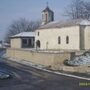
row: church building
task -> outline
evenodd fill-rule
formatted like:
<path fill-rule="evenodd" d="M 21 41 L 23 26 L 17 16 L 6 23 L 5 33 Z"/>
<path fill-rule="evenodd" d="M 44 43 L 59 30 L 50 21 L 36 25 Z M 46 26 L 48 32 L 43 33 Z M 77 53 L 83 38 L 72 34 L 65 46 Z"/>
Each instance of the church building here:
<path fill-rule="evenodd" d="M 11 48 L 32 48 L 44 50 L 89 50 L 90 48 L 90 21 L 88 20 L 78 19 L 72 20 L 58 21 L 54 21 L 54 13 L 49 7 L 48 5 L 42 12 L 42 25 L 34 32 L 23 32 L 14 36 L 11 37 Z"/>
<path fill-rule="evenodd" d="M 7 48 L 6 55 L 9 58 L 13 58 L 16 60 L 20 60 L 20 62 L 23 62 L 24 60 L 28 61 L 26 63 L 30 62 L 35 64 L 35 66 L 42 65 L 48 68 L 56 70 L 65 70 L 65 68 L 67 72 L 69 71 L 76 72 L 83 71 L 85 69 L 85 73 L 86 73 L 88 69 L 87 68 L 80 68 L 76 70 L 76 68 L 70 67 L 70 68 L 66 66 L 67 67 L 63 67 L 67 59 L 68 60 L 73 60 L 73 57 L 77 56 L 75 55 L 80 55 L 84 53 L 85 51 L 90 50 L 90 21 L 88 20 L 79 19 L 75 20 L 56 21 L 54 21 L 54 12 L 47 6 L 42 12 L 42 25 L 34 32 L 22 32 L 16 35 L 10 37 L 11 39 L 11 47 L 9 48 Z M 75 62 L 77 63 L 78 61 L 82 63 L 82 62 L 79 57 Z M 86 60 L 87 62 L 86 55 L 84 61 Z M 90 70 L 89 71 L 90 73 Z"/>
<path fill-rule="evenodd" d="M 90 21 L 81 19 L 74 20 L 58 21 L 54 21 L 54 12 L 47 6 L 42 12 L 42 24 L 39 28 L 39 29 L 36 30 L 35 35 L 36 48 L 42 49 L 45 50 L 51 50 L 49 49 L 54 50 L 86 50 L 90 49 Z"/>

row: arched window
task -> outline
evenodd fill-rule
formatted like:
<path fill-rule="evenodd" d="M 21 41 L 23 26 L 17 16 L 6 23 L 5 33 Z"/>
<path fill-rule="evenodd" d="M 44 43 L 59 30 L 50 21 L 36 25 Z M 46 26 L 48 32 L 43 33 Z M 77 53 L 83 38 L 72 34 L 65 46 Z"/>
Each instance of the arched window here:
<path fill-rule="evenodd" d="M 61 44 L 61 37 L 59 35 L 58 40 L 58 44 Z"/>
<path fill-rule="evenodd" d="M 69 42 L 69 36 L 66 36 L 66 44 L 70 43 Z"/>
<path fill-rule="evenodd" d="M 38 31 L 38 37 L 40 33 Z"/>
<path fill-rule="evenodd" d="M 45 14 L 46 18 L 46 23 L 48 20 L 48 16 L 49 15 Z"/>

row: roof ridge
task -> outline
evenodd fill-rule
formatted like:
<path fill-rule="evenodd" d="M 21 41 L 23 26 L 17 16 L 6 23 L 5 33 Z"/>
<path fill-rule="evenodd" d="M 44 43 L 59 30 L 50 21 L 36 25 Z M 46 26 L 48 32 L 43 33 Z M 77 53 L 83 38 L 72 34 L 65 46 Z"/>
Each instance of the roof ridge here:
<path fill-rule="evenodd" d="M 44 29 L 51 28 L 58 28 L 70 26 L 79 25 L 90 25 L 90 21 L 85 19 L 75 19 L 73 20 L 66 20 L 58 21 L 54 21 L 44 25 L 40 25 L 42 26 L 38 28 L 40 29 Z"/>

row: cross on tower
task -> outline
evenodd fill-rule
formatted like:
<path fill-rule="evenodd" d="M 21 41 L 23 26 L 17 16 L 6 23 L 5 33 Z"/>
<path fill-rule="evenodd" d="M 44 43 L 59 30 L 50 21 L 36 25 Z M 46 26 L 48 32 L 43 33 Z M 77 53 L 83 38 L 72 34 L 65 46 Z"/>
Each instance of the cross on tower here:
<path fill-rule="evenodd" d="M 48 6 L 48 2 L 46 2 L 47 8 Z"/>

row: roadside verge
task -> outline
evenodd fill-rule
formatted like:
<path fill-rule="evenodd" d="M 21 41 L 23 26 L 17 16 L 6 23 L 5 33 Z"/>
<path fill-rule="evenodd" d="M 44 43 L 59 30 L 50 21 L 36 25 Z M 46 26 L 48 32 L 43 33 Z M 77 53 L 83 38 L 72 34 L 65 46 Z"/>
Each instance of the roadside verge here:
<path fill-rule="evenodd" d="M 8 58 L 4 58 L 8 60 L 10 61 L 10 60 L 18 63 L 32 67 L 37 69 L 42 70 L 46 72 L 47 72 L 59 75 L 63 75 L 69 77 L 71 77 L 84 80 L 89 80 L 90 82 L 90 77 L 85 76 L 81 75 L 75 75 L 71 73 L 63 72 L 53 70 L 49 69 L 48 69 L 42 65 L 38 65 L 31 62 L 25 60 L 21 60 L 10 58 L 7 59 Z M 90 75 L 89 74 L 89 76 L 90 76 Z"/>

